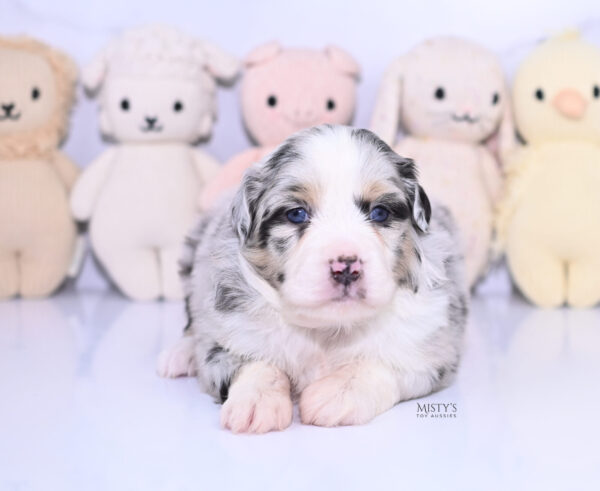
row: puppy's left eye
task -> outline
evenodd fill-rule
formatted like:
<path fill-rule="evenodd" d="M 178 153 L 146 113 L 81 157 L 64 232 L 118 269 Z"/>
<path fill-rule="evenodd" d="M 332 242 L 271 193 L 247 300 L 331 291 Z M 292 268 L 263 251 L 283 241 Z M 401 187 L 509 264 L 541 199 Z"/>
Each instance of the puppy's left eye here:
<path fill-rule="evenodd" d="M 498 92 L 495 92 L 492 97 L 492 105 L 494 105 L 498 104 L 499 100 L 500 100 L 500 96 Z"/>
<path fill-rule="evenodd" d="M 182 102 L 178 100 L 174 102 L 173 106 L 173 110 L 176 112 L 180 112 L 182 111 L 184 107 Z"/>
<path fill-rule="evenodd" d="M 389 212 L 386 208 L 379 206 L 377 206 L 371 210 L 369 215 L 369 219 L 376 222 L 383 222 L 387 220 L 389 216 Z"/>
<path fill-rule="evenodd" d="M 290 222 L 297 224 L 304 223 L 308 221 L 309 217 L 307 210 L 303 208 L 299 207 L 300 208 L 295 208 L 287 212 L 287 217 Z"/>
<path fill-rule="evenodd" d="M 36 100 L 40 98 L 41 94 L 41 92 L 39 88 L 37 87 L 33 87 L 31 93 L 31 98 L 34 100 Z"/>

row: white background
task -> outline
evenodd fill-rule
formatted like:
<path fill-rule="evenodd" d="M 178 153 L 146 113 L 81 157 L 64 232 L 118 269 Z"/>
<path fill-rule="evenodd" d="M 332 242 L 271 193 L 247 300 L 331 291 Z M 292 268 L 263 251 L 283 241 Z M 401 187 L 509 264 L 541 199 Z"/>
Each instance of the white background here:
<path fill-rule="evenodd" d="M 459 35 L 479 42 L 498 53 L 509 75 L 520 60 L 536 42 L 548 35 L 570 27 L 580 27 L 593 39 L 600 40 L 600 2 L 596 0 L 551 1 L 547 0 L 506 0 L 499 2 L 480 0 L 446 1 L 442 0 L 416 1 L 372 0 L 366 1 L 334 0 L 275 1 L 271 0 L 237 1 L 228 0 L 196 1 L 105 0 L 100 1 L 53 0 L 0 0 L 0 34 L 25 34 L 37 37 L 67 52 L 82 66 L 114 36 L 124 29 L 141 24 L 160 22 L 174 24 L 189 33 L 214 42 L 241 58 L 254 47 L 271 40 L 278 40 L 285 46 L 302 46 L 320 48 L 330 43 L 339 45 L 353 54 L 362 67 L 363 73 L 359 89 L 355 126 L 368 126 L 380 78 L 390 60 L 429 36 L 448 34 Z M 243 129 L 239 108 L 237 88 L 219 90 L 219 114 L 212 138 L 205 148 L 223 162 L 250 144 Z M 98 130 L 95 103 L 86 98 L 80 90 L 78 103 L 73 116 L 70 133 L 64 149 L 82 168 L 101 152 L 103 144 Z M 79 288 L 104 288 L 106 284 L 89 258 L 78 283 Z"/>

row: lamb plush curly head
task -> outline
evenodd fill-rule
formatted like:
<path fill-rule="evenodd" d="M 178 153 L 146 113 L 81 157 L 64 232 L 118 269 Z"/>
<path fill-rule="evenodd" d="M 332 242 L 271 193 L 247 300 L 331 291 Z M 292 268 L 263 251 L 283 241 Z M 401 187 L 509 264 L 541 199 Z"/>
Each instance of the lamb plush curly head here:
<path fill-rule="evenodd" d="M 389 143 L 393 143 L 400 126 L 408 133 L 415 136 L 436 138 L 474 143 L 479 143 L 487 139 L 500 129 L 501 145 L 509 145 L 514 133 L 506 86 L 501 65 L 491 52 L 472 42 L 452 37 L 439 37 L 425 41 L 392 63 L 384 77 L 373 116 L 371 128 Z"/>
<path fill-rule="evenodd" d="M 101 130 L 106 135 L 123 142 L 175 141 L 193 142 L 210 134 L 216 114 L 216 81 L 227 83 L 234 80 L 239 70 L 238 60 L 213 45 L 193 38 L 173 28 L 165 26 L 148 26 L 127 31 L 103 50 L 83 72 L 83 84 L 90 93 L 99 93 Z"/>
<path fill-rule="evenodd" d="M 0 37 L 0 117 L 0 158 L 16 158 L 42 156 L 55 149 L 65 135 L 68 127 L 69 113 L 74 101 L 77 70 L 75 63 L 66 55 L 36 40 L 25 37 Z"/>
<path fill-rule="evenodd" d="M 558 139 L 585 139 L 600 143 L 600 49 L 582 39 L 576 31 L 570 31 L 546 41 L 537 47 L 520 66 L 515 77 L 513 92 L 515 119 L 519 132 L 527 143 L 535 143 Z"/>

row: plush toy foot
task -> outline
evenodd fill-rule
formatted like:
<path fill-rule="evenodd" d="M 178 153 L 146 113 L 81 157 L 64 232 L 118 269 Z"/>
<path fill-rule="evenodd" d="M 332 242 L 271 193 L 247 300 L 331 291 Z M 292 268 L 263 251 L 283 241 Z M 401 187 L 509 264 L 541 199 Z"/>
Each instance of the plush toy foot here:
<path fill-rule="evenodd" d="M 518 240 L 512 240 L 509 244 L 507 250 L 507 256 L 509 268 L 515 282 L 524 295 L 532 302 L 541 307 L 552 308 L 561 306 L 565 303 L 567 296 L 566 271 L 565 264 L 553 255 L 541 248 L 532 246 L 527 237 L 522 237 Z"/>
<path fill-rule="evenodd" d="M 173 346 L 162 351 L 158 360 L 157 372 L 159 376 L 167 378 L 174 378 L 182 376 L 192 376 L 196 375 L 196 368 L 194 347 L 196 342 L 192 336 L 186 335 Z"/>
<path fill-rule="evenodd" d="M 181 254 L 181 248 L 179 244 L 177 247 L 161 249 L 159 253 L 160 260 L 161 282 L 161 292 L 164 298 L 168 300 L 179 300 L 183 298 L 183 293 L 182 282 L 178 270 L 178 264 Z"/>
<path fill-rule="evenodd" d="M 116 249 L 106 250 L 99 246 L 96 250 L 99 259 L 117 286 L 123 294 L 134 300 L 143 301 L 150 301 L 160 297 L 160 287 L 159 264 L 156 252 L 151 249 Z"/>
<path fill-rule="evenodd" d="M 377 365 L 359 364 L 342 368 L 330 375 L 318 380 L 305 388 L 300 397 L 300 413 L 302 423 L 328 427 L 342 425 L 358 425 L 367 423 L 376 416 L 389 409 L 399 400 L 398 385 L 392 373 L 385 368 Z"/>
<path fill-rule="evenodd" d="M 72 254 L 72 250 L 66 253 L 62 251 L 58 254 L 54 254 L 49 250 L 34 254 L 25 252 L 22 255 L 19 263 L 21 276 L 20 292 L 23 297 L 28 298 L 44 297 L 53 293 L 61 284 L 65 280 Z"/>
<path fill-rule="evenodd" d="M 596 262 L 581 261 L 569 263 L 568 276 L 567 302 L 573 307 L 582 308 L 592 307 L 600 302 L 600 265 Z"/>
<path fill-rule="evenodd" d="M 12 297 L 18 293 L 19 287 L 19 270 L 16 256 L 12 254 L 0 254 L 0 299 L 4 299 Z"/>
<path fill-rule="evenodd" d="M 228 429 L 235 433 L 264 433 L 276 430 L 283 430 L 291 424 L 293 412 L 293 406 L 290 395 L 290 386 L 289 379 L 281 370 L 261 362 L 254 362 L 243 366 L 230 388 L 228 396 L 221 410 L 221 423 L 223 427 Z"/>

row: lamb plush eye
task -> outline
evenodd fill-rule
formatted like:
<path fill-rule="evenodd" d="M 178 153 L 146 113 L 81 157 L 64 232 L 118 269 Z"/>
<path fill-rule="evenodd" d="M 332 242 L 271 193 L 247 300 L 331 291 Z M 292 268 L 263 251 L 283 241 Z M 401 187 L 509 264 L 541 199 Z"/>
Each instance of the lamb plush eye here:
<path fill-rule="evenodd" d="M 277 105 L 277 100 L 276 96 L 272 95 L 270 95 L 267 99 L 267 104 L 271 107 L 273 107 Z"/>
<path fill-rule="evenodd" d="M 376 222 L 383 222 L 387 220 L 389 216 L 389 212 L 386 208 L 379 206 L 377 206 L 371 210 L 369 215 L 369 219 Z"/>
<path fill-rule="evenodd" d="M 176 112 L 180 112 L 182 111 L 184 107 L 182 102 L 178 100 L 174 102 L 173 106 L 173 110 Z"/>
<path fill-rule="evenodd" d="M 544 92 L 541 88 L 537 88 L 535 92 L 535 96 L 539 101 L 543 101 L 545 96 L 544 93 Z"/>
<path fill-rule="evenodd" d="M 492 105 L 497 105 L 500 99 L 500 96 L 498 92 L 496 92 L 493 94 L 492 101 Z"/>
<path fill-rule="evenodd" d="M 36 100 L 40 98 L 41 94 L 41 92 L 39 88 L 37 87 L 33 87 L 31 93 L 31 98 L 34 100 Z"/>
<path fill-rule="evenodd" d="M 332 99 L 328 99 L 327 102 L 326 106 L 329 111 L 331 111 L 335 109 L 336 105 L 334 100 Z"/>
<path fill-rule="evenodd" d="M 120 105 L 121 109 L 124 111 L 128 111 L 130 108 L 130 103 L 128 99 L 126 98 L 125 98 L 121 100 Z"/>
<path fill-rule="evenodd" d="M 440 87 L 439 87 L 435 90 L 434 94 L 435 98 L 439 100 L 443 100 L 445 97 L 445 92 L 444 88 Z"/>
<path fill-rule="evenodd" d="M 597 99 L 600 98 L 600 86 L 598 85 L 594 85 L 593 90 L 593 97 Z"/>
<path fill-rule="evenodd" d="M 295 224 L 299 224 L 304 223 L 308 221 L 309 217 L 307 210 L 303 208 L 299 207 L 300 208 L 295 208 L 287 212 L 287 217 L 289 221 Z"/>

